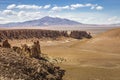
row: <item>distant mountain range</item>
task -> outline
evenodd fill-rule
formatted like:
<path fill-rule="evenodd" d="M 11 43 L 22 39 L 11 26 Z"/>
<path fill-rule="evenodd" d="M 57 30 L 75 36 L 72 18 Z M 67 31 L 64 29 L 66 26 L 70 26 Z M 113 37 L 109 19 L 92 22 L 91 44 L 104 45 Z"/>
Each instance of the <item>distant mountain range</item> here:
<path fill-rule="evenodd" d="M 25 26 L 26 27 L 39 26 L 45 26 L 58 25 L 76 25 L 83 24 L 72 20 L 60 18 L 56 17 L 57 18 L 47 16 L 45 17 L 44 17 L 40 19 L 28 21 L 22 22 L 10 23 L 4 24 L 0 24 L 0 27 L 17 27 L 17 26 L 21 27 L 19 26 L 24 27 Z"/>

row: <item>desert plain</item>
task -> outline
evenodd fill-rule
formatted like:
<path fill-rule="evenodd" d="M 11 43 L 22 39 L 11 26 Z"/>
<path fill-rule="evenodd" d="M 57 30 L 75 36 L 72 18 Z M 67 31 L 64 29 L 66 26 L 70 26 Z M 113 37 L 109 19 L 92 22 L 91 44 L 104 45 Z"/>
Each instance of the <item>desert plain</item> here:
<path fill-rule="evenodd" d="M 117 28 L 111 27 L 106 28 L 102 27 L 103 28 L 83 28 L 83 30 L 88 31 L 86 32 L 91 32 L 91 35 L 94 36 L 90 39 L 85 39 L 87 38 L 81 39 L 66 38 L 62 37 L 56 40 L 48 39 L 44 39 L 31 38 L 33 39 L 9 40 L 9 41 L 12 46 L 19 46 L 22 44 L 26 44 L 31 45 L 33 40 L 38 40 L 40 41 L 41 49 L 42 53 L 48 56 L 53 59 L 54 64 L 61 66 L 62 68 L 66 70 L 65 76 L 62 78 L 65 80 L 120 80 L 120 29 L 118 26 Z M 81 31 L 82 29 L 82 28 L 80 29 Z"/>

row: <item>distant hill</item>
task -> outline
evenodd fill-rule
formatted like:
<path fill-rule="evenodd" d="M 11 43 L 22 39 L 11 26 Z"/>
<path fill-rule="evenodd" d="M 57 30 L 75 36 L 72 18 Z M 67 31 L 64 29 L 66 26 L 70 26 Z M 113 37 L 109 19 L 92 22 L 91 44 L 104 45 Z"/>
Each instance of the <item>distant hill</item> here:
<path fill-rule="evenodd" d="M 120 23 L 115 23 L 117 24 L 111 24 L 114 26 L 120 26 Z"/>
<path fill-rule="evenodd" d="M 44 17 L 40 19 L 28 21 L 23 22 L 11 23 L 4 24 L 0 24 L 0 27 L 10 27 L 23 26 L 27 27 L 38 26 L 45 26 L 58 25 L 78 25 L 82 23 L 80 23 L 72 20 L 60 18 L 56 17 L 57 18 L 47 16 L 45 17 Z"/>

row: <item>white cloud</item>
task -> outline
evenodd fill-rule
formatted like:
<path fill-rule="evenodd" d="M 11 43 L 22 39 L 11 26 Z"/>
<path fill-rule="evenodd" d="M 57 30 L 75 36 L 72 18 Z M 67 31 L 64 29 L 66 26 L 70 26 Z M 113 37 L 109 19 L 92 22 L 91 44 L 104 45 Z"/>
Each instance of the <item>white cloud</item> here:
<path fill-rule="evenodd" d="M 37 12 L 32 11 L 34 12 L 26 11 L 19 11 L 16 17 L 16 19 L 17 17 L 19 21 L 26 21 L 36 19 L 42 18 L 40 17 L 43 15 L 41 12 L 37 11 Z"/>
<path fill-rule="evenodd" d="M 78 8 L 89 7 L 90 7 L 90 9 L 102 10 L 103 8 L 104 7 L 96 4 L 87 3 L 85 4 L 81 4 L 77 3 L 78 4 L 74 4 L 62 6 L 55 6 L 50 9 L 53 11 L 59 11 L 68 9 L 69 10 L 73 10 Z M 7 8 L 8 9 L 16 9 L 14 8 L 19 9 L 47 9 L 51 7 L 50 3 L 49 5 L 42 6 L 36 5 L 27 5 L 21 4 L 23 5 L 10 4 L 12 5 L 8 5 Z"/>
<path fill-rule="evenodd" d="M 67 9 L 75 10 L 73 9 L 81 8 L 90 7 L 90 9 L 102 10 L 103 8 L 104 7 L 96 4 L 86 3 L 88 4 L 80 4 L 76 3 L 78 4 L 74 4 L 63 6 L 54 6 L 51 10 L 55 11 L 59 11 Z"/>
<path fill-rule="evenodd" d="M 0 24 L 2 24 L 10 22 L 10 21 L 3 17 L 0 17 Z"/>
<path fill-rule="evenodd" d="M 90 9 L 95 9 L 97 6 L 97 4 L 94 4 L 89 3 L 85 4 L 73 4 L 71 5 L 71 9 L 81 8 L 86 7 L 90 7 Z"/>
<path fill-rule="evenodd" d="M 8 5 L 7 8 L 8 9 L 14 9 L 16 6 L 16 4 L 10 4 L 12 5 Z"/>
<path fill-rule="evenodd" d="M 97 5 L 96 10 L 102 10 L 104 8 L 102 6 L 98 6 Z"/>
<path fill-rule="evenodd" d="M 16 8 L 21 9 L 41 9 L 42 7 L 43 6 L 31 5 L 17 5 Z"/>
<path fill-rule="evenodd" d="M 7 9 L 16 9 L 14 8 L 19 9 L 42 9 L 40 8 L 47 9 L 51 7 L 50 3 L 49 5 L 42 6 L 36 5 L 26 5 L 22 4 L 22 5 L 11 4 L 7 6 Z"/>
<path fill-rule="evenodd" d="M 5 10 L 1 13 L 4 15 L 9 15 L 7 16 L 11 15 L 15 15 L 17 13 L 15 11 L 9 10 Z"/>
<path fill-rule="evenodd" d="M 117 19 L 117 16 L 113 16 L 113 17 L 108 18 L 108 21 L 113 21 Z"/>
<path fill-rule="evenodd" d="M 5 11 L 1 11 L 0 14 L 0 24 L 12 22 L 21 22 L 31 20 L 38 19 L 42 17 L 42 16 L 46 16 L 44 15 L 46 14 L 39 11 L 24 11 L 26 10 L 19 11 L 7 10 L 3 10 Z"/>
<path fill-rule="evenodd" d="M 120 23 L 120 18 L 116 16 L 115 16 L 108 18 L 108 22 L 109 22 L 112 23 L 110 22 L 116 23 Z"/>
<path fill-rule="evenodd" d="M 87 7 L 95 6 L 93 5 L 95 4 L 88 3 L 84 5 Z"/>
<path fill-rule="evenodd" d="M 67 9 L 71 9 L 70 8 L 67 4 L 67 6 L 60 7 L 56 6 L 51 9 L 51 10 L 55 11 L 59 11 Z"/>
<path fill-rule="evenodd" d="M 62 9 L 69 9 L 70 8 L 67 4 L 67 6 L 62 7 Z"/>
<path fill-rule="evenodd" d="M 53 11 L 57 10 L 61 10 L 59 9 L 61 8 L 56 6 L 54 7 L 50 10 L 55 10 Z"/>
<path fill-rule="evenodd" d="M 0 21 L 5 21 L 5 18 L 4 17 L 0 17 Z"/>
<path fill-rule="evenodd" d="M 84 7 L 84 5 L 82 4 L 72 4 L 71 7 L 71 9 L 76 9 L 77 8 Z"/>
<path fill-rule="evenodd" d="M 47 9 L 51 7 L 50 3 L 49 5 L 45 5 L 44 8 L 45 9 Z"/>
<path fill-rule="evenodd" d="M 18 12 L 17 16 L 20 17 L 22 17 L 26 16 L 26 12 L 25 11 L 22 11 Z"/>

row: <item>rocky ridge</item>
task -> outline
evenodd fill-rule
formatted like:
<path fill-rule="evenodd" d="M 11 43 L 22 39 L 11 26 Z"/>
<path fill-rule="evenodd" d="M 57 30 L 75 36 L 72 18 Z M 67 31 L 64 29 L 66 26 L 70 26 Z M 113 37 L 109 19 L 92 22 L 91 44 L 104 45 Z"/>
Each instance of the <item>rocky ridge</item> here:
<path fill-rule="evenodd" d="M 87 31 L 70 31 L 69 35 L 68 32 L 69 31 L 59 31 L 49 30 L 45 30 L 37 29 L 39 30 L 35 29 L 15 29 L 11 30 L 0 30 L 0 41 L 6 39 L 23 39 L 36 38 L 40 39 L 45 38 L 58 39 L 56 38 L 63 37 L 68 37 L 77 39 L 88 38 L 92 38 L 91 34 L 86 32 Z"/>

